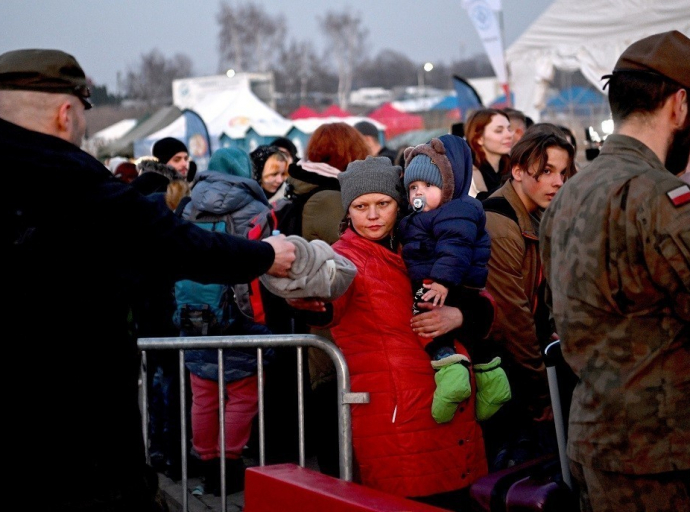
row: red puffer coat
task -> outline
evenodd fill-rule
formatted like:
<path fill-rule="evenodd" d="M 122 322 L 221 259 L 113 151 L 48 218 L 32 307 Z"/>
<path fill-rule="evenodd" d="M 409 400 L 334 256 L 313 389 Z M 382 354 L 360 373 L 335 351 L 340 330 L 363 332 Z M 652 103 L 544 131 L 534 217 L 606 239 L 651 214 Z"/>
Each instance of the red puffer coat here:
<path fill-rule="evenodd" d="M 354 455 L 363 484 L 395 495 L 411 497 L 425 496 L 464 488 L 488 472 L 481 428 L 475 419 L 474 395 L 459 408 L 451 422 L 438 425 L 431 416 L 431 404 L 435 388 L 434 373 L 422 343 L 411 330 L 412 290 L 402 258 L 384 247 L 347 230 L 333 248 L 356 264 L 358 273 L 348 291 L 334 302 L 334 321 L 331 325 L 335 342 L 344 354 L 351 376 L 352 392 L 370 392 L 370 403 L 353 405 L 352 410 Z M 457 345 L 458 351 L 466 354 L 462 345 Z"/>

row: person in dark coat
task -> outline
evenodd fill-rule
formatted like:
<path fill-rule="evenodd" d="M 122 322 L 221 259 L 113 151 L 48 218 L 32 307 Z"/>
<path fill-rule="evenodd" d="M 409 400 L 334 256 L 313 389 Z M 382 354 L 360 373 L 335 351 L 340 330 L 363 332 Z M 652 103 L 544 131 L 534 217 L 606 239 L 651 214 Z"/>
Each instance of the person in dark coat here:
<path fill-rule="evenodd" d="M 413 315 L 423 311 L 417 307 L 417 302 L 429 302 L 436 306 L 443 306 L 449 296 L 455 306 L 465 310 L 467 304 L 487 304 L 488 318 L 493 318 L 491 303 L 482 292 L 487 280 L 491 241 L 485 227 L 486 218 L 481 202 L 468 195 L 472 174 L 472 160 L 470 147 L 462 138 L 449 134 L 405 150 L 406 167 L 403 179 L 413 211 L 401 220 L 399 230 L 402 253 L 412 282 L 415 299 Z M 432 415 L 437 422 L 444 423 L 452 420 L 457 404 L 471 396 L 470 374 L 467 368 L 471 360 L 455 352 L 453 336 L 439 336 L 425 344 L 425 349 L 432 359 L 432 367 L 438 371 L 436 378 L 437 387 L 432 406 Z M 478 379 L 478 417 L 483 420 L 496 411 L 496 407 L 483 407 L 485 401 L 501 403 L 510 397 L 505 374 L 495 360 L 490 369 L 494 380 L 503 379 L 503 387 L 497 391 L 501 397 L 487 397 L 490 390 L 481 388 L 482 380 Z M 488 335 L 490 321 L 479 327 L 476 334 L 462 341 L 471 349 L 473 336 L 480 339 Z"/>
<path fill-rule="evenodd" d="M 370 155 L 375 156 L 383 156 L 389 158 L 394 165 L 397 155 L 397 151 L 393 150 L 382 144 L 379 135 L 379 131 L 373 123 L 364 120 L 355 124 L 354 126 L 362 135 L 366 143 L 370 150 Z"/>
<path fill-rule="evenodd" d="M 277 236 L 259 242 L 205 230 L 181 219 L 159 202 L 150 200 L 119 180 L 99 161 L 79 148 L 85 133 L 89 92 L 86 76 L 74 56 L 54 49 L 21 49 L 0 54 L 0 146 L 8 191 L 2 206 L 3 290 L 7 293 L 4 360 L 18 371 L 4 372 L 3 385 L 9 391 L 5 405 L 13 420 L 6 423 L 8 440 L 3 459 L 17 475 L 12 488 L 20 496 L 31 496 L 34 510 L 66 511 L 157 512 L 167 509 L 153 469 L 146 465 L 139 400 L 140 353 L 128 330 L 128 312 L 139 283 L 150 276 L 170 282 L 185 278 L 205 282 L 246 282 L 266 272 L 285 277 L 295 256 L 294 245 Z M 129 263 L 134 257 L 138 264 L 112 265 L 112 261 Z"/>

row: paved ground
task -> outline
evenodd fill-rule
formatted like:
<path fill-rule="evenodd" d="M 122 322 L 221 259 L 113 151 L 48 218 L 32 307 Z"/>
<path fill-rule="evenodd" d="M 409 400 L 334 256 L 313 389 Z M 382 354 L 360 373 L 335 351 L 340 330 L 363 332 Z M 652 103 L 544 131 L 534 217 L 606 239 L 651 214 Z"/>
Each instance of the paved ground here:
<path fill-rule="evenodd" d="M 202 483 L 201 477 L 193 477 L 188 479 L 186 492 L 188 499 L 188 512 L 223 512 L 221 496 L 217 497 L 211 494 L 204 494 L 200 496 L 196 496 L 192 494 L 193 490 Z M 171 512 L 185 512 L 182 506 L 184 489 L 181 481 L 174 481 L 163 474 L 159 473 L 159 484 L 161 489 L 165 495 L 169 505 Z M 227 495 L 227 512 L 239 512 L 243 510 L 244 504 L 244 492 Z M 318 470 L 318 466 L 314 457 L 307 459 L 305 465 L 309 468 Z M 244 460 L 247 467 L 259 466 L 258 460 L 245 458 Z"/>
<path fill-rule="evenodd" d="M 198 478 L 190 478 L 188 482 L 186 493 L 188 498 L 188 508 L 189 512 L 195 512 L 222 511 L 221 505 L 222 505 L 221 497 L 216 497 L 211 494 L 207 494 L 200 496 L 195 496 L 191 494 L 193 489 L 198 486 L 202 481 Z M 183 487 L 181 481 L 176 482 L 159 473 L 160 478 L 159 482 L 162 490 L 166 496 L 171 512 L 183 512 Z M 227 495 L 227 512 L 238 512 L 243 510 L 244 504 L 244 492 Z"/>

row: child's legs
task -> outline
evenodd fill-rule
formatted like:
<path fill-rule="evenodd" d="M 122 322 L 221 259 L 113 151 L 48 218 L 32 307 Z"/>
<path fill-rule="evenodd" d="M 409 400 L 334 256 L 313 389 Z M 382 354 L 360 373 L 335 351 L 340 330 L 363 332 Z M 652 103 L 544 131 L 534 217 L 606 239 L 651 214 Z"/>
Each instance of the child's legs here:
<path fill-rule="evenodd" d="M 254 375 L 226 384 L 226 391 L 227 395 L 225 407 L 225 441 L 227 458 L 239 458 L 244 447 L 248 442 L 251 432 L 253 419 L 258 411 L 258 377 Z"/>
<path fill-rule="evenodd" d="M 220 457 L 218 446 L 219 432 L 219 420 L 218 387 L 217 382 L 199 377 L 191 373 L 192 405 L 191 409 L 192 423 L 192 444 L 202 461 Z"/>

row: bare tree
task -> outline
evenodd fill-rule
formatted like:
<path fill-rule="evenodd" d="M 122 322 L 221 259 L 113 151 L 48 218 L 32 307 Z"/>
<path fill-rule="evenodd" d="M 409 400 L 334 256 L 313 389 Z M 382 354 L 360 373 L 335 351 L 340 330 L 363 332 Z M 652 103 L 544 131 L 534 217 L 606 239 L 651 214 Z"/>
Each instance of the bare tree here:
<path fill-rule="evenodd" d="M 276 67 L 276 81 L 277 87 L 284 92 L 286 101 L 289 105 L 298 104 L 303 104 L 309 90 L 309 86 L 321 65 L 312 41 L 300 41 L 292 40 L 288 45 L 281 49 Z"/>
<path fill-rule="evenodd" d="M 417 83 L 417 65 L 406 56 L 398 52 L 389 49 L 380 51 L 373 59 L 364 62 L 357 68 L 356 77 L 356 87 L 381 87 L 392 89 L 399 86 L 414 85 Z"/>
<path fill-rule="evenodd" d="M 248 71 L 267 72 L 271 67 L 272 63 L 271 55 L 277 55 L 276 48 L 282 48 L 285 36 L 285 20 L 282 15 L 270 16 L 262 6 L 249 2 L 234 7 L 225 2 L 221 2 L 219 12 L 216 18 L 220 26 L 219 39 L 220 65 L 221 71 L 231 67 L 239 72 Z"/>
<path fill-rule="evenodd" d="M 464 78 L 471 78 L 495 76 L 495 72 L 492 67 L 490 62 L 486 54 L 477 54 L 468 58 L 451 63 L 450 68 L 452 74 L 456 74 Z"/>
<path fill-rule="evenodd" d="M 141 60 L 136 67 L 128 69 L 124 80 L 125 93 L 127 97 L 144 101 L 148 107 L 170 104 L 172 100 L 172 80 L 180 78 L 185 78 L 192 75 L 192 60 L 184 54 L 176 54 L 169 60 L 157 49 L 153 49 L 150 53 L 141 55 Z"/>
<path fill-rule="evenodd" d="M 362 27 L 362 21 L 361 14 L 352 14 L 346 10 L 340 13 L 332 11 L 327 12 L 325 18 L 317 18 L 321 28 L 328 41 L 327 54 L 333 57 L 337 64 L 339 82 L 338 87 L 338 97 L 340 108 L 347 109 L 349 96 L 352 86 L 354 71 L 357 66 L 366 56 L 366 48 L 365 41 L 369 31 Z"/>

